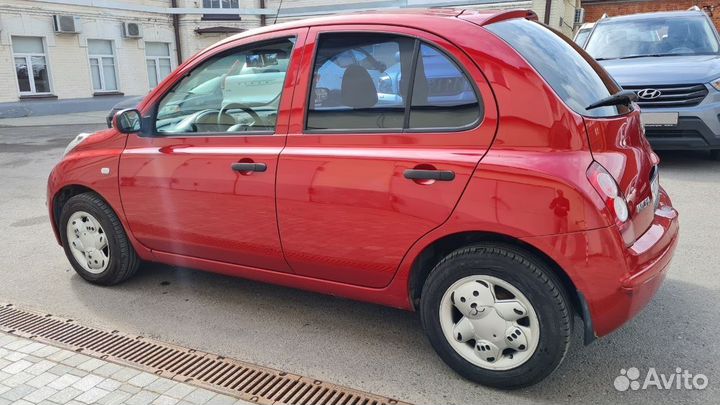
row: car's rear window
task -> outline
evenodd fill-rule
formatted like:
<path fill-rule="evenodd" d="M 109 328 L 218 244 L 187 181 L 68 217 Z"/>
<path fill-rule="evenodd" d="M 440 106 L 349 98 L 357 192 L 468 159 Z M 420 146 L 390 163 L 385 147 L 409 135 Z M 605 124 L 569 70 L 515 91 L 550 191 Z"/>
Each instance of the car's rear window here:
<path fill-rule="evenodd" d="M 619 91 L 619 87 L 595 61 L 569 41 L 539 23 L 523 19 L 512 19 L 490 24 L 486 28 L 508 43 L 525 58 L 572 110 L 582 115 L 593 117 L 605 117 L 619 115 L 627 111 L 624 107 L 610 106 L 597 108 L 588 110 L 586 107 Z"/>

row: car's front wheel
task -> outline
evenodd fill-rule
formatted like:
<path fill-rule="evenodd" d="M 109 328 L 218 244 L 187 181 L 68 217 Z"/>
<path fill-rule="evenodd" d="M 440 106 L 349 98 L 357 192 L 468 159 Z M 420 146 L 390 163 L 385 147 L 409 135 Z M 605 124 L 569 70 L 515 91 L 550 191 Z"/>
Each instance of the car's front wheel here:
<path fill-rule="evenodd" d="M 86 280 L 92 283 L 102 285 L 113 285 L 121 282 L 132 276 L 139 266 L 139 260 L 128 238 L 118 217 L 109 205 L 95 193 L 89 192 L 74 196 L 67 201 L 62 209 L 59 221 L 61 238 L 66 256 L 77 273 Z"/>
<path fill-rule="evenodd" d="M 517 388 L 537 383 L 551 373 L 561 362 L 568 348 L 572 325 L 572 315 L 569 302 L 558 278 L 540 261 L 523 251 L 510 246 L 489 244 L 464 248 L 451 253 L 434 268 L 423 288 L 420 311 L 423 325 L 433 347 L 446 363 L 464 377 L 481 384 L 501 388 Z"/>

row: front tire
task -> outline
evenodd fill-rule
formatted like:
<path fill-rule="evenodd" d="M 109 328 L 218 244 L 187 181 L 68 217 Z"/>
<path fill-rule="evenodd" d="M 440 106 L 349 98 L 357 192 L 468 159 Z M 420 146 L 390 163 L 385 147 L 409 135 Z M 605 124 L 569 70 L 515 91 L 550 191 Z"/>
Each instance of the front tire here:
<path fill-rule="evenodd" d="M 420 313 L 423 326 L 434 349 L 448 365 L 465 378 L 483 385 L 507 389 L 529 386 L 542 380 L 558 367 L 567 352 L 572 329 L 572 314 L 568 299 L 560 281 L 546 265 L 527 252 L 509 245 L 487 244 L 459 249 L 446 257 L 432 270 L 424 286 L 421 297 Z"/>
<path fill-rule="evenodd" d="M 91 283 L 106 286 L 118 284 L 134 275 L 139 266 L 139 259 L 128 238 L 118 217 L 109 205 L 97 193 L 89 192 L 74 196 L 68 200 L 62 209 L 59 221 L 61 237 L 65 253 L 75 271 L 84 279 Z"/>

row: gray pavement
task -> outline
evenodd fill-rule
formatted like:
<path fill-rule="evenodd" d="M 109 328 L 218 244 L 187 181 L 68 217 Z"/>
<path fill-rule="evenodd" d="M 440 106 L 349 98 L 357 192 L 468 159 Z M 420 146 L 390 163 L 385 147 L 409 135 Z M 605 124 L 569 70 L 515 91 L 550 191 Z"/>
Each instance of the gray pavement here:
<path fill-rule="evenodd" d="M 79 132 L 104 128 L 101 121 L 96 125 L 80 125 L 0 128 L 0 247 L 0 300 L 102 326 L 151 337 L 420 404 L 635 403 L 640 404 L 677 403 L 716 403 L 720 395 L 720 346 L 715 345 L 720 317 L 717 307 L 720 296 L 720 248 L 720 162 L 712 162 L 702 153 L 662 153 L 661 183 L 669 191 L 681 215 L 682 238 L 667 280 L 649 307 L 624 328 L 584 348 L 578 327 L 565 363 L 549 378 L 535 387 L 511 392 L 490 389 L 464 381 L 441 362 L 425 339 L 417 315 L 408 312 L 202 272 L 153 264 L 145 265 L 136 277 L 117 287 L 102 288 L 89 285 L 75 275 L 51 233 L 45 206 L 45 186 L 48 173 L 69 140 Z M 660 373 L 673 374 L 677 367 L 708 376 L 710 385 L 703 390 L 655 389 L 619 392 L 612 385 L 620 370 L 637 366 L 644 376 L 650 366 Z"/>

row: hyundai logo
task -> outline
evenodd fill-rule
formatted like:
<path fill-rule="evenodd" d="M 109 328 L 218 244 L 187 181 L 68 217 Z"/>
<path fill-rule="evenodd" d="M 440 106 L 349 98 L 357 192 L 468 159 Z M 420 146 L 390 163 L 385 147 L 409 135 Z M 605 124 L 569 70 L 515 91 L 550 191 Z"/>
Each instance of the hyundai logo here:
<path fill-rule="evenodd" d="M 639 98 L 647 100 L 650 100 L 655 99 L 661 96 L 662 94 L 659 90 L 650 88 L 646 88 L 641 90 L 637 92 Z"/>

